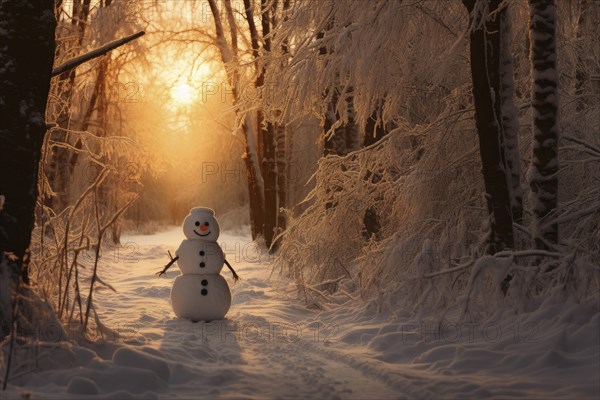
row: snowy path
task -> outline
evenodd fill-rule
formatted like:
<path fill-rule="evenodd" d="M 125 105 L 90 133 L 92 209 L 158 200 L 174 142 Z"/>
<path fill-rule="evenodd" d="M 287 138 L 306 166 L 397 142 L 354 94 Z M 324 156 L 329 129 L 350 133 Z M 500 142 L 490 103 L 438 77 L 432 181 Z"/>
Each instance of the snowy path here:
<path fill-rule="evenodd" d="M 171 309 L 169 297 L 172 282 L 179 273 L 176 266 L 160 278 L 155 275 L 168 260 L 167 251 L 174 252 L 183 238 L 180 227 L 156 235 L 124 237 L 121 249 L 103 253 L 100 277 L 116 288 L 116 293 L 102 286 L 95 293 L 95 301 L 102 323 L 114 332 L 111 341 L 90 344 L 85 347 L 63 341 L 36 346 L 17 357 L 28 369 L 15 368 L 17 377 L 12 380 L 5 398 L 115 398 L 310 398 L 337 399 L 452 398 L 598 398 L 600 394 L 600 315 L 599 306 L 549 302 L 537 311 L 516 317 L 509 311 L 486 325 L 453 327 L 440 337 L 433 326 L 424 326 L 400 308 L 393 315 L 379 312 L 374 305 L 356 303 L 333 311 L 311 311 L 299 301 L 294 286 L 285 280 L 270 276 L 267 256 L 258 254 L 258 248 L 243 234 L 222 234 L 219 242 L 242 280 L 233 286 L 229 270 L 222 271 L 232 288 L 233 301 L 226 320 L 204 323 L 177 319 Z"/>
<path fill-rule="evenodd" d="M 292 288 L 279 285 L 275 278 L 271 278 L 265 262 L 266 255 L 260 257 L 258 249 L 245 236 L 223 235 L 219 241 L 242 279 L 234 286 L 227 268 L 222 271 L 232 288 L 233 300 L 227 320 L 209 323 L 197 323 L 176 319 L 169 304 L 169 292 L 173 279 L 180 273 L 175 266 L 161 279 L 153 275 L 167 260 L 167 250 L 175 251 L 181 239 L 180 227 L 163 234 L 149 237 L 138 236 L 125 238 L 129 251 L 105 279 L 114 283 L 117 294 L 107 291 L 97 298 L 102 320 L 114 330 L 122 329 L 121 340 L 156 350 L 168 361 L 171 372 L 168 393 L 185 397 L 203 393 L 210 396 L 236 397 L 261 395 L 271 397 L 320 398 L 396 398 L 400 395 L 396 386 L 380 374 L 366 373 L 360 358 L 350 355 L 352 349 L 330 349 L 338 337 L 334 325 L 316 323 L 318 314 L 303 307 L 297 300 Z"/>

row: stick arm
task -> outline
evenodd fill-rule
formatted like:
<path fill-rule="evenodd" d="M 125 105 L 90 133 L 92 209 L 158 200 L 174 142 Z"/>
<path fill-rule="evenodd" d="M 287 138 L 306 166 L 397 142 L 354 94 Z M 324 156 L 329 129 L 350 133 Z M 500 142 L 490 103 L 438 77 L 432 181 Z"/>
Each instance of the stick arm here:
<path fill-rule="evenodd" d="M 171 257 L 171 261 L 164 267 L 164 269 L 156 273 L 159 276 L 163 275 L 179 258 L 179 256 L 176 256 L 174 259 L 171 255 L 169 251 L 169 256 Z"/>
<path fill-rule="evenodd" d="M 232 273 L 234 281 L 235 282 L 236 282 L 240 279 L 239 277 L 233 268 L 230 264 L 225 258 L 224 261 L 225 263 Z"/>

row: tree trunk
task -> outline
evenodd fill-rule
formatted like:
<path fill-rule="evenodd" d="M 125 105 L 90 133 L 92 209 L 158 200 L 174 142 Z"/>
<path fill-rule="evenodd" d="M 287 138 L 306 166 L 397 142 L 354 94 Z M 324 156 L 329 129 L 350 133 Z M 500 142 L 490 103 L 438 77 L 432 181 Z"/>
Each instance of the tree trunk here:
<path fill-rule="evenodd" d="M 577 50 L 577 57 L 575 77 L 576 77 L 575 88 L 576 102 L 576 111 L 583 111 L 587 105 L 587 101 L 585 94 L 586 83 L 588 79 L 586 68 L 585 56 L 586 52 L 585 46 L 581 43 L 586 40 L 585 33 L 586 18 L 588 17 L 588 5 L 587 0 L 579 0 L 579 15 L 577 25 L 576 42 Z"/>
<path fill-rule="evenodd" d="M 53 1 L 49 0 L 0 1 L 0 58 L 0 85 L 1 89 L 0 94 L 0 195 L 4 197 L 3 208 L 0 212 L 0 257 L 9 252 L 16 256 L 14 267 L 19 273 L 9 273 L 10 276 L 20 276 L 25 283 L 29 283 L 28 270 L 29 250 L 34 222 L 34 215 L 38 191 L 38 170 L 44 137 L 46 132 L 45 113 L 50 86 L 50 80 L 55 50 L 55 32 L 56 24 Z M 5 321 L 11 317 L 1 310 L 13 309 L 5 304 L 0 304 L 0 320 Z M 4 271 L 0 271 L 0 275 L 7 276 Z M 1 263 L 8 269 L 7 263 Z"/>
<path fill-rule="evenodd" d="M 110 96 L 108 83 L 106 77 L 106 71 L 108 70 L 110 62 L 109 56 L 101 61 L 105 66 L 101 69 L 102 75 L 98 77 L 99 80 L 97 98 L 97 114 L 96 119 L 97 127 L 96 136 L 100 138 L 107 138 L 109 130 L 109 110 Z M 96 196 L 100 206 L 99 209 L 100 217 L 111 218 L 110 212 L 116 211 L 117 205 L 116 195 L 118 194 L 119 179 L 111 171 L 106 178 L 96 189 Z M 100 157 L 100 162 L 105 165 L 111 164 L 104 153 Z M 103 173 L 103 168 L 98 168 L 98 173 L 96 178 Z"/>
<path fill-rule="evenodd" d="M 287 206 L 287 188 L 288 182 L 286 174 L 287 168 L 287 126 L 283 123 L 279 123 L 276 128 L 276 166 L 278 173 L 277 177 L 278 203 L 277 233 L 283 232 L 286 228 L 286 218 L 284 210 Z"/>
<path fill-rule="evenodd" d="M 254 133 L 252 121 L 249 115 L 245 115 L 242 131 L 244 137 L 245 153 L 243 157 L 246 168 L 249 199 L 249 209 L 252 239 L 255 240 L 262 232 L 264 217 L 263 213 L 264 203 L 264 196 L 262 177 L 260 171 L 259 159 L 257 153 L 257 147 L 254 141 Z M 230 32 L 231 44 L 231 48 L 227 43 L 222 26 L 218 9 L 214 0 L 209 0 L 210 7 L 215 21 L 217 38 L 217 44 L 221 53 L 222 59 L 226 69 L 229 83 L 232 89 L 234 106 L 238 103 L 238 93 L 239 75 L 236 70 L 238 58 L 238 39 L 234 13 L 230 0 L 225 0 L 225 5 Z M 253 40 L 253 50 L 258 47 L 258 43 Z"/>
<path fill-rule="evenodd" d="M 523 216 L 523 189 L 521 183 L 521 162 L 518 137 L 519 129 L 518 114 L 518 110 L 514 103 L 514 76 L 513 59 L 511 51 L 512 36 L 512 29 L 511 16 L 507 5 L 500 12 L 500 86 L 501 118 L 504 148 L 505 162 L 508 176 L 511 199 L 511 209 L 513 222 L 522 224 Z"/>
<path fill-rule="evenodd" d="M 245 153 L 243 157 L 246 166 L 246 170 L 248 187 L 252 238 L 255 239 L 262 233 L 263 221 L 264 196 L 263 183 L 256 151 L 255 139 L 254 135 L 252 118 L 246 114 L 242 128 L 245 145 Z M 238 90 L 237 86 L 239 82 L 238 73 L 234 70 L 237 66 L 237 35 L 231 32 L 232 42 L 232 47 L 230 47 L 225 36 L 219 10 L 217 6 L 216 0 L 209 0 L 209 4 L 215 24 L 216 40 L 216 45 L 220 52 L 222 61 L 227 72 L 228 83 L 232 89 L 232 94 L 234 106 L 238 105 Z M 233 21 L 231 6 L 227 7 L 229 21 Z M 230 26 L 230 30 L 235 28 Z"/>
<path fill-rule="evenodd" d="M 258 163 L 256 152 L 256 145 L 254 141 L 254 135 L 250 116 L 246 115 L 245 122 L 242 126 L 242 130 L 245 138 L 245 155 L 243 156 L 246 166 L 248 187 L 249 191 L 249 199 L 251 226 L 252 239 L 255 240 L 262 234 L 264 223 L 264 184 Z"/>
<path fill-rule="evenodd" d="M 462 0 L 469 12 L 471 25 L 470 40 L 470 58 L 476 126 L 479 142 L 480 152 L 490 227 L 488 242 L 488 253 L 492 254 L 496 252 L 513 246 L 513 230 L 509 190 L 502 146 L 502 133 L 500 109 L 496 94 L 500 92 L 500 51 L 499 18 L 491 18 L 487 16 L 475 15 L 474 10 L 481 10 L 475 7 L 476 0 Z M 490 0 L 489 5 L 489 12 L 493 12 L 498 9 L 499 0 Z M 479 23 L 481 18 L 487 18 L 484 24 Z"/>
<path fill-rule="evenodd" d="M 275 130 L 273 124 L 268 122 L 266 128 L 262 131 L 264 147 L 262 165 L 264 185 L 265 212 L 264 213 L 264 236 L 267 248 L 271 247 L 272 242 L 277 224 L 277 171 L 275 159 Z"/>
<path fill-rule="evenodd" d="M 288 148 L 288 127 L 286 123 L 286 116 L 282 115 L 282 120 L 278 122 L 275 129 L 276 135 L 276 167 L 278 172 L 277 177 L 277 197 L 278 201 L 277 208 L 277 224 L 276 233 L 279 234 L 286 230 L 287 224 L 287 220 L 285 212 L 288 202 L 288 190 L 289 176 L 288 153 L 291 157 L 291 153 Z M 282 6 L 283 20 L 286 21 L 288 20 L 286 13 L 289 7 L 289 0 L 284 0 Z M 288 41 L 285 37 L 281 46 L 282 53 L 288 56 Z M 273 243 L 273 249 L 277 251 L 277 243 Z M 277 23 L 274 15 L 273 22 L 273 27 Z"/>
<path fill-rule="evenodd" d="M 360 132 L 359 128 L 355 121 L 355 114 L 353 96 L 351 91 L 346 100 L 347 106 L 348 118 L 348 122 L 344 125 L 345 137 L 345 144 L 347 153 L 358 150 L 360 147 L 360 139 L 359 141 Z"/>
<path fill-rule="evenodd" d="M 266 122 L 263 127 L 262 120 L 264 117 L 263 113 L 259 111 L 260 135 L 262 141 L 261 145 L 262 151 L 262 170 L 264 185 L 264 227 L 263 234 L 267 248 L 271 247 L 277 224 L 277 171 L 275 159 L 275 130 L 274 125 L 270 122 Z M 264 54 L 266 55 L 271 52 L 270 26 L 270 12 L 267 0 L 261 0 L 262 13 L 261 20 L 262 24 L 263 46 Z M 263 64 L 257 84 L 257 88 L 264 87 L 264 81 L 267 67 Z"/>
<path fill-rule="evenodd" d="M 382 102 L 379 101 L 376 110 L 372 113 L 367 122 L 364 130 L 363 147 L 369 146 L 381 140 L 387 133 L 383 123 L 380 119 L 383 106 Z M 363 228 L 362 232 L 365 240 L 370 240 L 373 238 L 378 241 L 381 237 L 380 233 L 381 227 L 379 216 L 375 205 L 370 205 L 365 211 L 363 218 Z M 366 179 L 371 179 L 375 183 L 381 179 L 379 174 L 375 172 L 373 177 L 373 172 L 369 171 L 366 175 Z"/>
<path fill-rule="evenodd" d="M 558 92 L 557 87 L 558 77 L 556 67 L 556 29 L 555 24 L 556 14 L 554 0 L 530 0 L 530 33 L 532 73 L 533 81 L 532 106 L 533 110 L 533 148 L 532 165 L 529 173 L 532 196 L 531 200 L 533 215 L 532 230 L 536 246 L 541 249 L 548 249 L 552 244 L 557 244 L 559 239 L 558 224 L 549 221 L 553 216 L 558 204 L 558 175 L 559 168 L 558 145 L 559 136 L 557 119 L 558 107 Z"/>

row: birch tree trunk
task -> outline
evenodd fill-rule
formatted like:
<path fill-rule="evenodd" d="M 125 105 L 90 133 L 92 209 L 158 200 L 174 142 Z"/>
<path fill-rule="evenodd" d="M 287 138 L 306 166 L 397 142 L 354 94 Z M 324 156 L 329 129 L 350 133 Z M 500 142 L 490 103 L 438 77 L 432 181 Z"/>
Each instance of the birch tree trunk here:
<path fill-rule="evenodd" d="M 559 239 L 558 224 L 551 221 L 558 204 L 558 175 L 559 167 L 558 144 L 559 137 L 557 117 L 558 109 L 558 77 L 556 67 L 556 13 L 554 0 L 529 0 L 530 14 L 530 38 L 531 48 L 530 55 L 532 67 L 533 86 L 532 97 L 533 119 L 533 145 L 532 164 L 529 174 L 529 180 L 532 196 L 531 201 L 533 214 L 532 227 L 533 236 L 537 247 L 541 249 L 548 249 L 552 244 L 557 244 Z"/>

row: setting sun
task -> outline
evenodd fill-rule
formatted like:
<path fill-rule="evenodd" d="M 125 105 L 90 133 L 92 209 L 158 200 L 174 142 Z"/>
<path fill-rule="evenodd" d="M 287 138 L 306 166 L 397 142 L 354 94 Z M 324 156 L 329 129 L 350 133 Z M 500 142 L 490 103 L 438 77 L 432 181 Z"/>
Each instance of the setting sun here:
<path fill-rule="evenodd" d="M 191 104 L 194 100 L 194 88 L 186 83 L 177 83 L 171 90 L 171 96 L 175 102 L 181 105 L 186 105 Z"/>

